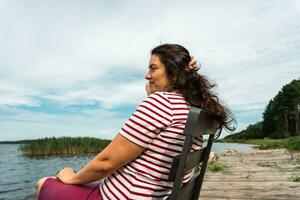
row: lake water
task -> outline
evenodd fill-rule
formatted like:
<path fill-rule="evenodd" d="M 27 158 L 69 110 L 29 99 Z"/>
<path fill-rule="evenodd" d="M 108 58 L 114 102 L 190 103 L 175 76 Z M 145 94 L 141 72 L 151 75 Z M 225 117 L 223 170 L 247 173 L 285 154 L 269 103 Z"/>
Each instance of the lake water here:
<path fill-rule="evenodd" d="M 9 199 L 20 200 L 25 199 L 32 200 L 35 198 L 34 193 L 34 186 L 36 181 L 40 178 L 46 176 L 51 176 L 64 167 L 69 166 L 75 169 L 80 169 L 95 155 L 77 156 L 52 157 L 40 158 L 29 158 L 21 155 L 21 154 L 18 150 L 19 145 L 10 145 L 2 144 L 0 147 L 0 200 Z M 249 145 L 230 143 L 214 143 L 212 151 L 217 153 L 222 151 L 226 149 L 234 149 L 240 152 L 249 152 L 253 149 Z"/>

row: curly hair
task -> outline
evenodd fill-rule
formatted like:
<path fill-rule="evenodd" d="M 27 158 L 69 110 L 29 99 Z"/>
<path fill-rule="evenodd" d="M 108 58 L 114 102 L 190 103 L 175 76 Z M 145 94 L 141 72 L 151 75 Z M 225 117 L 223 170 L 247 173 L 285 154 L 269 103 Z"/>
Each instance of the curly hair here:
<path fill-rule="evenodd" d="M 212 90 L 216 86 L 206 77 L 198 73 L 198 68 L 193 69 L 189 69 L 188 65 L 192 58 L 191 57 L 188 50 L 182 46 L 177 44 L 164 44 L 156 47 L 151 51 L 151 55 L 157 55 L 162 63 L 165 65 L 166 71 L 168 78 L 172 83 L 171 90 L 175 91 L 181 94 L 185 99 L 190 106 L 200 107 L 209 113 L 219 122 L 217 127 L 212 127 L 218 129 L 222 129 L 223 127 L 229 131 L 235 131 L 235 120 L 233 116 L 229 110 L 225 106 L 221 104 L 218 97 Z"/>

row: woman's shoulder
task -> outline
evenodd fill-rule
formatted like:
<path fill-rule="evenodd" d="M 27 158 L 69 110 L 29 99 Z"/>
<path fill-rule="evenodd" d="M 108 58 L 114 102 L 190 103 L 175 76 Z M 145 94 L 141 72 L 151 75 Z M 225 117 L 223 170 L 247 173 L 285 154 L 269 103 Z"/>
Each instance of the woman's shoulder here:
<path fill-rule="evenodd" d="M 174 110 L 179 111 L 185 110 L 189 110 L 188 104 L 187 103 L 182 95 L 178 93 L 174 92 L 155 92 L 151 94 L 142 102 L 143 107 L 144 106 L 151 107 L 151 108 L 155 108 L 160 109 L 158 110 L 165 109 L 169 111 L 167 112 L 174 112 Z"/>
<path fill-rule="evenodd" d="M 158 91 L 153 93 L 150 95 L 155 95 L 167 97 L 172 97 L 183 98 L 183 97 L 180 93 L 173 91 L 175 92 L 173 92 Z"/>
<path fill-rule="evenodd" d="M 179 93 L 175 92 L 155 92 L 153 93 L 148 97 L 153 98 L 163 99 L 169 102 L 170 103 L 174 102 L 175 101 L 184 101 L 185 103 L 185 100 L 183 96 Z"/>

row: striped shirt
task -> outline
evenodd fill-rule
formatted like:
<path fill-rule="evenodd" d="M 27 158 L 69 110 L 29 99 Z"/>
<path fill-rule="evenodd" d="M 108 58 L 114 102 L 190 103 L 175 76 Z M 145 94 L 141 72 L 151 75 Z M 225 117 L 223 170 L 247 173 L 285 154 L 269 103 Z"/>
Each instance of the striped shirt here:
<path fill-rule="evenodd" d="M 173 182 L 167 180 L 169 175 L 172 162 L 174 157 L 181 153 L 183 144 L 185 138 L 183 134 L 189 109 L 189 107 L 184 99 L 181 95 L 174 92 L 156 92 L 146 98 L 138 107 L 121 130 L 120 134 L 131 141 L 145 149 L 145 151 L 134 160 L 105 178 L 100 187 L 100 191 L 101 195 L 104 200 L 125 199 L 167 199 L 171 192 Z M 203 142 L 202 138 L 197 138 L 193 144 L 193 150 L 197 150 L 201 148 Z M 191 178 L 191 173 L 187 173 L 184 178 L 185 183 Z"/>

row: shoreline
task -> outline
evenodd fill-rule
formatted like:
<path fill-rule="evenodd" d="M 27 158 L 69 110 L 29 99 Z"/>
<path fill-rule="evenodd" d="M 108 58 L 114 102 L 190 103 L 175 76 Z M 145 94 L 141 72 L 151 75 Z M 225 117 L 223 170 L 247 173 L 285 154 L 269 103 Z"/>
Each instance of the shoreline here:
<path fill-rule="evenodd" d="M 218 141 L 223 142 L 232 142 L 242 144 L 248 144 L 255 145 L 255 148 L 262 149 L 276 149 L 285 148 L 289 150 L 290 151 L 296 152 L 300 152 L 300 135 L 296 135 L 298 136 L 286 137 L 288 138 L 273 139 L 269 138 L 257 139 L 222 139 Z"/>

